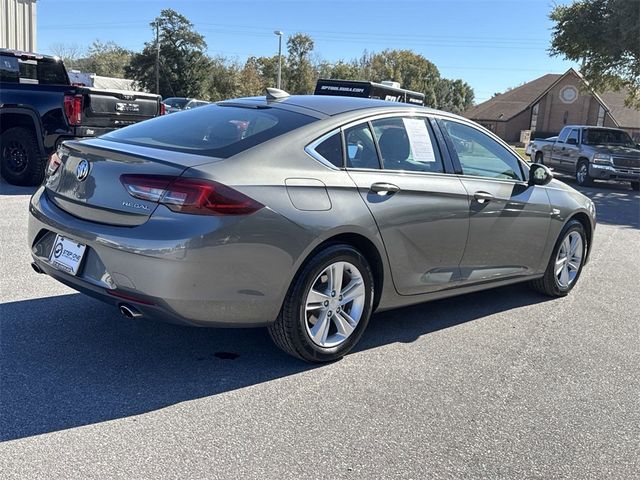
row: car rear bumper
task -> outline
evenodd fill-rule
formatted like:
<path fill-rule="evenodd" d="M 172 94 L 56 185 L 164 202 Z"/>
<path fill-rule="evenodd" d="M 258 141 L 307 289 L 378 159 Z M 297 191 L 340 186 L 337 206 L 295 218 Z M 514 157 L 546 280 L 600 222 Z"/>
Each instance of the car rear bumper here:
<path fill-rule="evenodd" d="M 589 173 L 592 178 L 597 179 L 629 181 L 640 181 L 640 168 L 634 168 L 616 167 L 607 165 L 589 164 Z"/>
<path fill-rule="evenodd" d="M 267 235 L 255 235 L 256 231 L 267 231 L 264 224 L 277 225 L 281 217 L 266 208 L 250 216 L 221 219 L 212 217 L 190 218 L 186 228 L 175 228 L 184 220 L 185 214 L 176 214 L 160 206 L 144 225 L 133 227 L 120 227 L 84 221 L 70 215 L 51 202 L 42 186 L 30 200 L 28 240 L 34 262 L 42 272 L 75 289 L 112 305 L 130 305 L 147 318 L 188 325 L 246 327 L 266 325 L 274 321 L 278 314 L 292 275 L 294 258 L 274 244 L 283 243 L 278 236 L 291 234 L 276 227 L 272 239 Z M 49 258 L 57 233 L 87 246 L 77 276 L 55 269 Z"/>

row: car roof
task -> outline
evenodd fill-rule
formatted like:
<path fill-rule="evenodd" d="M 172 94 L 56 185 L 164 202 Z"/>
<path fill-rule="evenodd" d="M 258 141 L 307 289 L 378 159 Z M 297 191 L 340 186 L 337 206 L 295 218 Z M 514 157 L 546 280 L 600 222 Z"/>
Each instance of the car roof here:
<path fill-rule="evenodd" d="M 399 108 L 424 110 L 434 112 L 437 110 L 405 103 L 365 98 L 327 95 L 292 95 L 283 98 L 275 99 L 267 99 L 267 97 L 249 97 L 241 98 L 219 102 L 221 104 L 231 105 L 232 104 L 251 106 L 255 108 L 273 106 L 278 106 L 286 108 L 287 106 L 300 108 L 309 110 L 329 116 L 333 116 L 343 113 L 359 110 L 378 108 L 400 109 Z"/>

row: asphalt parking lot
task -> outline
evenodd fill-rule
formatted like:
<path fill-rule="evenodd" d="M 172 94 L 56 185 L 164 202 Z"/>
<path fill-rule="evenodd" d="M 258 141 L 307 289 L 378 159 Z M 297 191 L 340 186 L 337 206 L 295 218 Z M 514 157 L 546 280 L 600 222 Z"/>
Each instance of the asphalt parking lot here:
<path fill-rule="evenodd" d="M 596 202 L 599 222 L 593 254 L 576 288 L 568 298 L 550 300 L 522 286 L 512 286 L 375 315 L 357 351 L 335 364 L 315 367 L 291 359 L 272 344 L 265 330 L 206 330 L 123 319 L 114 308 L 77 293 L 31 270 L 26 238 L 27 203 L 31 190 L 1 183 L 0 188 L 0 230 L 2 250 L 0 294 L 0 468 L 2 478 L 228 478 L 321 479 L 382 478 L 640 478 L 640 198 L 625 185 L 603 184 L 582 190 Z"/>

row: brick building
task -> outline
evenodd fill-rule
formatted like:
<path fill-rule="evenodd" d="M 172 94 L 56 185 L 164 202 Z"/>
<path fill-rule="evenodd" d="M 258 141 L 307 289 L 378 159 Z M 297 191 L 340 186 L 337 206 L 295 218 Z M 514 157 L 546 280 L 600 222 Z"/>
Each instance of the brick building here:
<path fill-rule="evenodd" d="M 508 142 L 515 143 L 520 141 L 522 131 L 531 130 L 531 138 L 555 135 L 567 124 L 579 124 L 616 127 L 624 128 L 636 141 L 640 142 L 640 111 L 626 107 L 624 103 L 626 96 L 626 92 L 604 92 L 600 94 L 593 92 L 580 74 L 571 68 L 565 74 L 548 74 L 494 97 L 467 110 L 464 116 L 481 124 Z"/>

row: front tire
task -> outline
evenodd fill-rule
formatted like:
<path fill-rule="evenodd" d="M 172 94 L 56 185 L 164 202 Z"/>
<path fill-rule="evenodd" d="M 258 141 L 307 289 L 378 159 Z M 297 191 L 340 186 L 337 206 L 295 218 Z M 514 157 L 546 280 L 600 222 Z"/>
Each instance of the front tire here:
<path fill-rule="evenodd" d="M 46 158 L 41 153 L 34 132 L 26 128 L 20 127 L 15 127 L 6 130 L 2 134 L 0 145 L 0 167 L 1 173 L 7 182 L 15 185 L 28 186 L 37 185 L 43 182 Z"/>
<path fill-rule="evenodd" d="M 576 170 L 576 181 L 578 185 L 583 186 L 589 186 L 593 185 L 593 178 L 590 176 L 589 171 L 588 161 L 582 160 L 578 162 Z"/>
<path fill-rule="evenodd" d="M 337 360 L 350 351 L 358 342 L 367 326 L 372 312 L 374 292 L 374 281 L 372 272 L 366 259 L 353 247 L 343 244 L 336 244 L 328 247 L 314 255 L 301 269 L 292 282 L 277 320 L 268 328 L 270 336 L 278 347 L 291 355 L 309 362 L 319 363 Z"/>
<path fill-rule="evenodd" d="M 637 192 L 640 191 L 640 182 L 631 182 L 631 186 L 632 190 Z"/>
<path fill-rule="evenodd" d="M 535 156 L 535 163 L 542 164 L 544 164 L 544 156 L 542 152 L 537 152 Z"/>
<path fill-rule="evenodd" d="M 588 247 L 585 229 L 581 223 L 576 220 L 571 220 L 565 226 L 559 236 L 543 277 L 531 282 L 531 286 L 536 290 L 546 295 L 557 297 L 566 296 L 573 288 L 577 282 L 583 267 Z"/>

